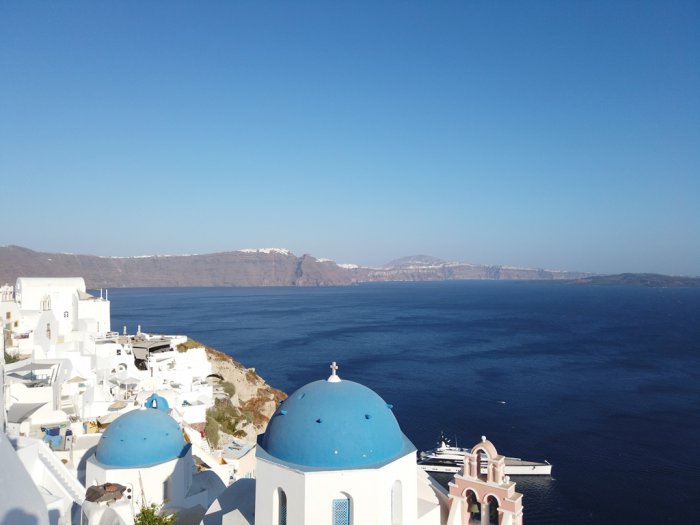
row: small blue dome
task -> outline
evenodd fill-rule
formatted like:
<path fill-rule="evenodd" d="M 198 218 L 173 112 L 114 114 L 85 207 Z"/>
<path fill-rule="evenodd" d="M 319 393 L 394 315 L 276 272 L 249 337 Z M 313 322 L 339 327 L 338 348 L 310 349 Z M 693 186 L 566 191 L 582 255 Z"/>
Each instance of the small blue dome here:
<path fill-rule="evenodd" d="M 142 409 L 128 412 L 118 417 L 109 426 L 102 436 L 96 448 L 96 457 L 99 462 L 108 466 L 124 468 L 145 467 L 174 459 L 181 456 L 186 446 L 182 433 L 178 424 L 174 419 L 159 409 Z"/>
<path fill-rule="evenodd" d="M 320 380 L 305 385 L 290 396 L 272 416 L 262 440 L 262 448 L 273 457 L 291 463 L 312 467 L 337 468 L 355 468 L 394 460 L 406 452 L 406 440 L 391 409 L 377 393 L 360 384 L 345 380 L 334 382 Z"/>
<path fill-rule="evenodd" d="M 144 407 L 157 409 L 163 412 L 168 413 L 169 409 L 169 403 L 165 398 L 154 393 L 145 400 Z"/>

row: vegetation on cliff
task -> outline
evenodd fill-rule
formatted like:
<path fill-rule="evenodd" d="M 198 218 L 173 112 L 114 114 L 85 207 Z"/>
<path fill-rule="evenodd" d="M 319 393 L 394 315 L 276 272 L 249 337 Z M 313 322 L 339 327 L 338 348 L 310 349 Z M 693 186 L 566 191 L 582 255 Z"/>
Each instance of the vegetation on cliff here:
<path fill-rule="evenodd" d="M 267 423 L 274 412 L 279 402 L 287 397 L 285 393 L 267 384 L 253 368 L 247 368 L 230 356 L 196 340 L 189 338 L 186 342 L 178 345 L 177 350 L 183 352 L 192 348 L 203 347 L 212 366 L 212 375 L 221 378 L 215 388 L 215 405 L 208 410 L 205 432 L 211 444 L 216 448 L 219 444 L 219 437 L 223 434 L 250 441 L 255 441 L 257 435 L 265 430 Z"/>
<path fill-rule="evenodd" d="M 252 417 L 243 413 L 233 405 L 230 399 L 217 399 L 214 406 L 207 410 L 207 417 L 205 429 L 205 433 L 211 444 L 216 449 L 219 445 L 220 431 L 237 438 L 245 439 L 247 436 L 244 429 L 244 425 L 251 422 Z"/>

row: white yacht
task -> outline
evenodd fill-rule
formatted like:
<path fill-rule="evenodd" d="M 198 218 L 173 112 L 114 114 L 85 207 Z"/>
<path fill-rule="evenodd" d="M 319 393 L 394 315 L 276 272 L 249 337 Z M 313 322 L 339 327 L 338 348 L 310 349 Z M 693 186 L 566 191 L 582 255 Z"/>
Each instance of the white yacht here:
<path fill-rule="evenodd" d="M 471 449 L 458 447 L 451 444 L 447 438 L 441 435 L 437 448 L 419 453 L 418 466 L 427 472 L 448 473 L 456 473 L 462 470 L 465 455 L 470 453 Z M 505 474 L 510 476 L 515 475 L 551 475 L 552 466 L 548 461 L 541 462 L 527 461 L 520 458 L 505 457 Z M 481 473 L 486 474 L 486 459 L 483 455 L 481 465 Z"/>

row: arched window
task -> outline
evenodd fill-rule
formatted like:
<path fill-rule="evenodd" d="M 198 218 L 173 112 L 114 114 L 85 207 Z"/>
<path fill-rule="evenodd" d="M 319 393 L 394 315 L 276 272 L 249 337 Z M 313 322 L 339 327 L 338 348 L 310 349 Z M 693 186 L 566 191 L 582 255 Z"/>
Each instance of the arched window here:
<path fill-rule="evenodd" d="M 402 512 L 402 484 L 400 480 L 396 480 L 393 484 L 392 488 L 391 499 L 391 525 L 403 525 Z"/>
<path fill-rule="evenodd" d="M 478 502 L 478 495 L 474 491 L 470 490 L 466 490 L 463 494 L 466 500 L 467 514 L 469 520 L 473 519 L 472 518 L 480 520 L 480 505 Z M 476 517 L 479 516 L 479 518 Z"/>
<path fill-rule="evenodd" d="M 285 492 L 282 488 L 278 488 L 275 492 L 274 496 L 274 500 L 273 511 L 276 515 L 276 520 L 273 513 L 273 523 L 276 523 L 278 525 L 287 525 L 287 497 Z"/>
<path fill-rule="evenodd" d="M 286 493 L 280 489 L 280 497 L 279 516 L 278 525 L 287 525 L 287 500 Z"/>
<path fill-rule="evenodd" d="M 500 523 L 499 517 L 500 509 L 500 504 L 498 499 L 494 495 L 489 495 L 484 503 L 482 507 L 484 513 L 488 512 L 489 523 Z"/>
<path fill-rule="evenodd" d="M 333 499 L 332 506 L 333 514 L 332 525 L 352 525 L 352 508 L 351 501 L 348 495 L 341 493 L 340 497 Z"/>

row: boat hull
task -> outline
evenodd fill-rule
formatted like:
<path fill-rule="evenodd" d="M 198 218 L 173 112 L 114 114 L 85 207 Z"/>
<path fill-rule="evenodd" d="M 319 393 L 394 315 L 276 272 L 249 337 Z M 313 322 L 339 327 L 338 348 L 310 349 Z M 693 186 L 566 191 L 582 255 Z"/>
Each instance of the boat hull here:
<path fill-rule="evenodd" d="M 505 475 L 513 476 L 522 475 L 551 475 L 552 465 L 547 463 L 525 462 L 522 464 L 506 464 L 504 471 Z M 446 473 L 459 473 L 462 469 L 462 465 L 442 465 L 420 464 L 417 465 L 423 470 L 427 472 Z M 486 475 L 486 469 L 482 468 L 481 473 Z"/>

